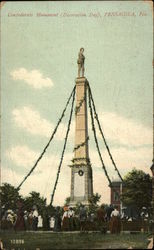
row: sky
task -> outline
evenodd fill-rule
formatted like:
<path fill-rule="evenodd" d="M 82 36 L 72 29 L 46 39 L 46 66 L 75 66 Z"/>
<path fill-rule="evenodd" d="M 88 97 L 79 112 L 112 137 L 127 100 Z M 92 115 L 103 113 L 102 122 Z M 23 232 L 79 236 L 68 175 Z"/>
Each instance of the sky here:
<path fill-rule="evenodd" d="M 1 176 L 1 183 L 7 182 L 17 187 L 33 165 L 47 143 L 52 132 L 57 123 L 68 98 L 74 86 L 77 75 L 77 58 L 80 47 L 84 47 L 85 63 L 85 76 L 88 80 L 91 87 L 97 110 L 104 133 L 114 159 L 120 172 L 123 177 L 134 168 L 142 170 L 149 174 L 153 156 L 152 149 L 152 113 L 153 99 L 152 58 L 153 52 L 152 5 L 147 1 L 97 1 L 79 2 L 75 1 L 51 2 L 5 2 L 1 9 Z M 32 191 L 40 192 L 49 202 L 57 171 L 68 121 L 69 113 L 68 109 L 54 139 L 43 158 L 33 173 L 21 187 L 20 193 L 25 196 Z M 73 157 L 75 122 L 74 114 L 61 173 L 54 199 L 54 205 L 63 204 L 66 197 L 70 196 L 70 184 L 71 170 L 68 166 Z M 110 190 L 98 157 L 91 129 L 90 116 L 88 121 L 89 129 L 89 138 L 90 156 L 93 172 L 94 192 L 101 194 L 101 202 L 110 203 Z M 98 132 L 99 141 L 103 158 L 111 179 L 117 179 L 117 175 L 111 163 L 104 146 L 101 137 Z"/>

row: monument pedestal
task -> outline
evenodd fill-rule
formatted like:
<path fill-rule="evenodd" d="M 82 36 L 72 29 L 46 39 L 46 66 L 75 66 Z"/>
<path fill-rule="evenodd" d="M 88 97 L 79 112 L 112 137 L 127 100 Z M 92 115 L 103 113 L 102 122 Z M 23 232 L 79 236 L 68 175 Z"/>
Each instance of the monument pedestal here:
<path fill-rule="evenodd" d="M 93 181 L 91 163 L 90 164 L 89 154 L 88 139 L 89 141 L 88 132 L 88 127 L 87 104 L 87 79 L 84 77 L 80 77 L 76 79 L 76 93 L 75 126 L 75 138 L 74 157 L 72 160 L 72 165 L 70 165 L 71 169 L 71 190 L 70 205 L 75 206 L 76 203 L 81 203 L 87 206 L 89 205 L 89 198 L 92 197 L 93 193 Z"/>

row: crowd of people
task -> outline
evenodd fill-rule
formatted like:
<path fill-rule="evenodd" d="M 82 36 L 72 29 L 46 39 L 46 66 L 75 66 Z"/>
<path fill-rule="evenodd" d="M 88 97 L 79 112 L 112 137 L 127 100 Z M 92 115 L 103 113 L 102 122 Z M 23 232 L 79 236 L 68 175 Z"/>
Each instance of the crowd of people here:
<path fill-rule="evenodd" d="M 30 212 L 24 211 L 22 207 L 19 206 L 18 211 L 16 212 L 11 209 L 9 209 L 3 213 L 1 220 L 1 228 L 5 230 L 6 229 L 13 229 L 16 231 L 33 230 L 37 230 L 38 224 L 38 220 L 39 216 L 36 205 L 34 206 Z"/>
<path fill-rule="evenodd" d="M 95 230 L 105 232 L 109 229 L 111 233 L 120 233 L 121 220 L 131 221 L 135 219 L 132 217 L 128 217 L 125 212 L 125 209 L 123 209 L 121 215 L 119 212 L 117 207 L 110 206 L 106 207 L 103 204 L 94 211 L 91 210 L 87 207 L 81 204 L 77 207 L 66 206 L 62 207 L 56 206 L 53 211 L 51 215 L 45 208 L 40 214 L 40 212 L 35 204 L 30 211 L 25 211 L 21 203 L 16 212 L 10 209 L 4 212 L 1 218 L 1 228 L 5 230 L 6 229 L 12 229 L 16 231 L 22 231 L 26 230 L 28 231 L 35 230 L 33 231 L 40 230 L 53 230 L 54 232 L 63 231 L 78 231 L 78 230 L 82 231 Z M 144 220 L 148 220 L 148 213 L 144 207 L 141 212 L 141 218 Z"/>
<path fill-rule="evenodd" d="M 26 230 L 28 231 L 35 230 L 33 231 L 40 230 L 53 230 L 54 232 L 63 231 L 73 231 L 78 230 L 82 231 L 89 230 L 97 230 L 106 231 L 106 223 L 110 221 L 111 227 L 111 232 L 117 232 L 120 231 L 114 228 L 119 228 L 119 222 L 120 218 L 118 210 L 114 209 L 110 206 L 107 211 L 104 206 L 105 205 L 100 206 L 95 212 L 90 212 L 87 207 L 81 204 L 77 209 L 70 206 L 65 206 L 62 208 L 58 206 L 55 208 L 53 213 L 49 215 L 45 209 L 41 215 L 38 210 L 37 206 L 34 205 L 30 211 L 25 211 L 22 205 L 19 204 L 17 212 L 12 211 L 14 210 L 9 209 L 3 213 L 1 220 L 1 228 L 5 230 L 6 229 L 11 229 L 17 231 L 22 231 Z"/>
<path fill-rule="evenodd" d="M 78 204 L 78 206 L 74 207 L 67 205 L 63 207 L 58 206 L 48 210 L 46 207 L 42 209 L 39 206 L 33 205 L 31 210 L 25 211 L 23 204 L 18 203 L 18 209 L 13 211 L 12 209 L 2 210 L 1 215 L 1 229 L 6 230 L 25 231 L 30 231 L 43 230 L 56 232 L 65 231 L 101 231 L 102 233 L 106 233 L 108 229 L 109 231 L 114 234 L 120 233 L 121 227 L 124 229 L 123 225 L 129 224 L 124 222 L 140 221 L 140 225 L 143 229 L 147 227 L 146 222 L 150 223 L 148 210 L 144 206 L 140 211 L 140 213 L 136 213 L 135 209 L 129 210 L 124 207 L 119 214 L 118 207 L 108 206 L 102 205 L 94 209 L 93 209 L 82 204 Z"/>
<path fill-rule="evenodd" d="M 120 219 L 120 214 L 116 206 L 114 209 L 111 205 L 107 210 L 106 210 L 104 205 L 102 205 L 94 212 L 92 212 L 88 211 L 87 207 L 81 204 L 78 210 L 78 211 L 73 208 L 68 206 L 64 206 L 63 211 L 63 213 L 61 213 L 61 208 L 57 207 L 53 218 L 54 222 L 53 231 L 57 232 L 58 231 L 73 231 L 78 230 L 82 231 L 91 230 L 96 230 L 100 231 L 104 233 L 107 231 L 107 224 L 109 224 L 110 229 L 111 233 L 120 233 L 120 224 L 121 226 Z"/>

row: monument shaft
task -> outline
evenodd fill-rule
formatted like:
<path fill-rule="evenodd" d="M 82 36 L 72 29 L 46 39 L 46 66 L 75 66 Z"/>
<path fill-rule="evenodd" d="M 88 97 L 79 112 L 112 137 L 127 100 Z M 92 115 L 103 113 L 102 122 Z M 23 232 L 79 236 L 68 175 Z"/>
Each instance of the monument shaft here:
<path fill-rule="evenodd" d="M 75 159 L 76 157 L 79 161 L 80 158 L 89 158 L 88 141 L 88 128 L 87 109 L 87 96 L 86 87 L 87 81 L 86 83 L 86 78 L 80 78 L 76 80 L 76 108 L 75 127 L 76 125 L 75 132 L 75 147 L 79 147 L 77 146 L 80 145 L 85 142 L 85 144 L 77 149 L 75 151 Z"/>
<path fill-rule="evenodd" d="M 75 121 L 75 138 L 74 157 L 72 161 L 71 170 L 71 200 L 70 204 L 74 205 L 78 202 L 82 202 L 82 204 L 87 205 L 89 204 L 89 199 L 93 194 L 93 189 L 92 170 L 89 157 L 89 153 L 88 140 L 89 140 L 88 133 L 88 125 L 87 102 L 87 80 L 85 77 L 81 77 L 76 79 L 76 98 Z"/>

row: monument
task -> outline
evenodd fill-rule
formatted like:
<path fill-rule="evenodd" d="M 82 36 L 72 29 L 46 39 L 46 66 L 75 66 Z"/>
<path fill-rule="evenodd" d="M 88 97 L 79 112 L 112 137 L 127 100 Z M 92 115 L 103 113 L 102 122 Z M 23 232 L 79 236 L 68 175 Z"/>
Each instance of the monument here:
<path fill-rule="evenodd" d="M 89 156 L 89 152 L 88 139 L 89 141 L 88 132 L 88 125 L 87 102 L 87 86 L 88 82 L 84 75 L 84 62 L 85 58 L 83 54 L 84 50 L 85 49 L 81 48 L 79 54 L 78 61 L 77 59 L 78 67 L 78 76 L 76 79 L 76 97 L 75 120 L 75 138 L 74 157 L 72 160 L 72 164 L 70 165 L 71 169 L 71 186 L 70 205 L 74 205 L 79 202 L 85 205 L 89 206 L 89 199 L 93 194 L 93 181 L 92 170 L 90 161 Z M 82 77 L 79 76 L 82 71 Z"/>

